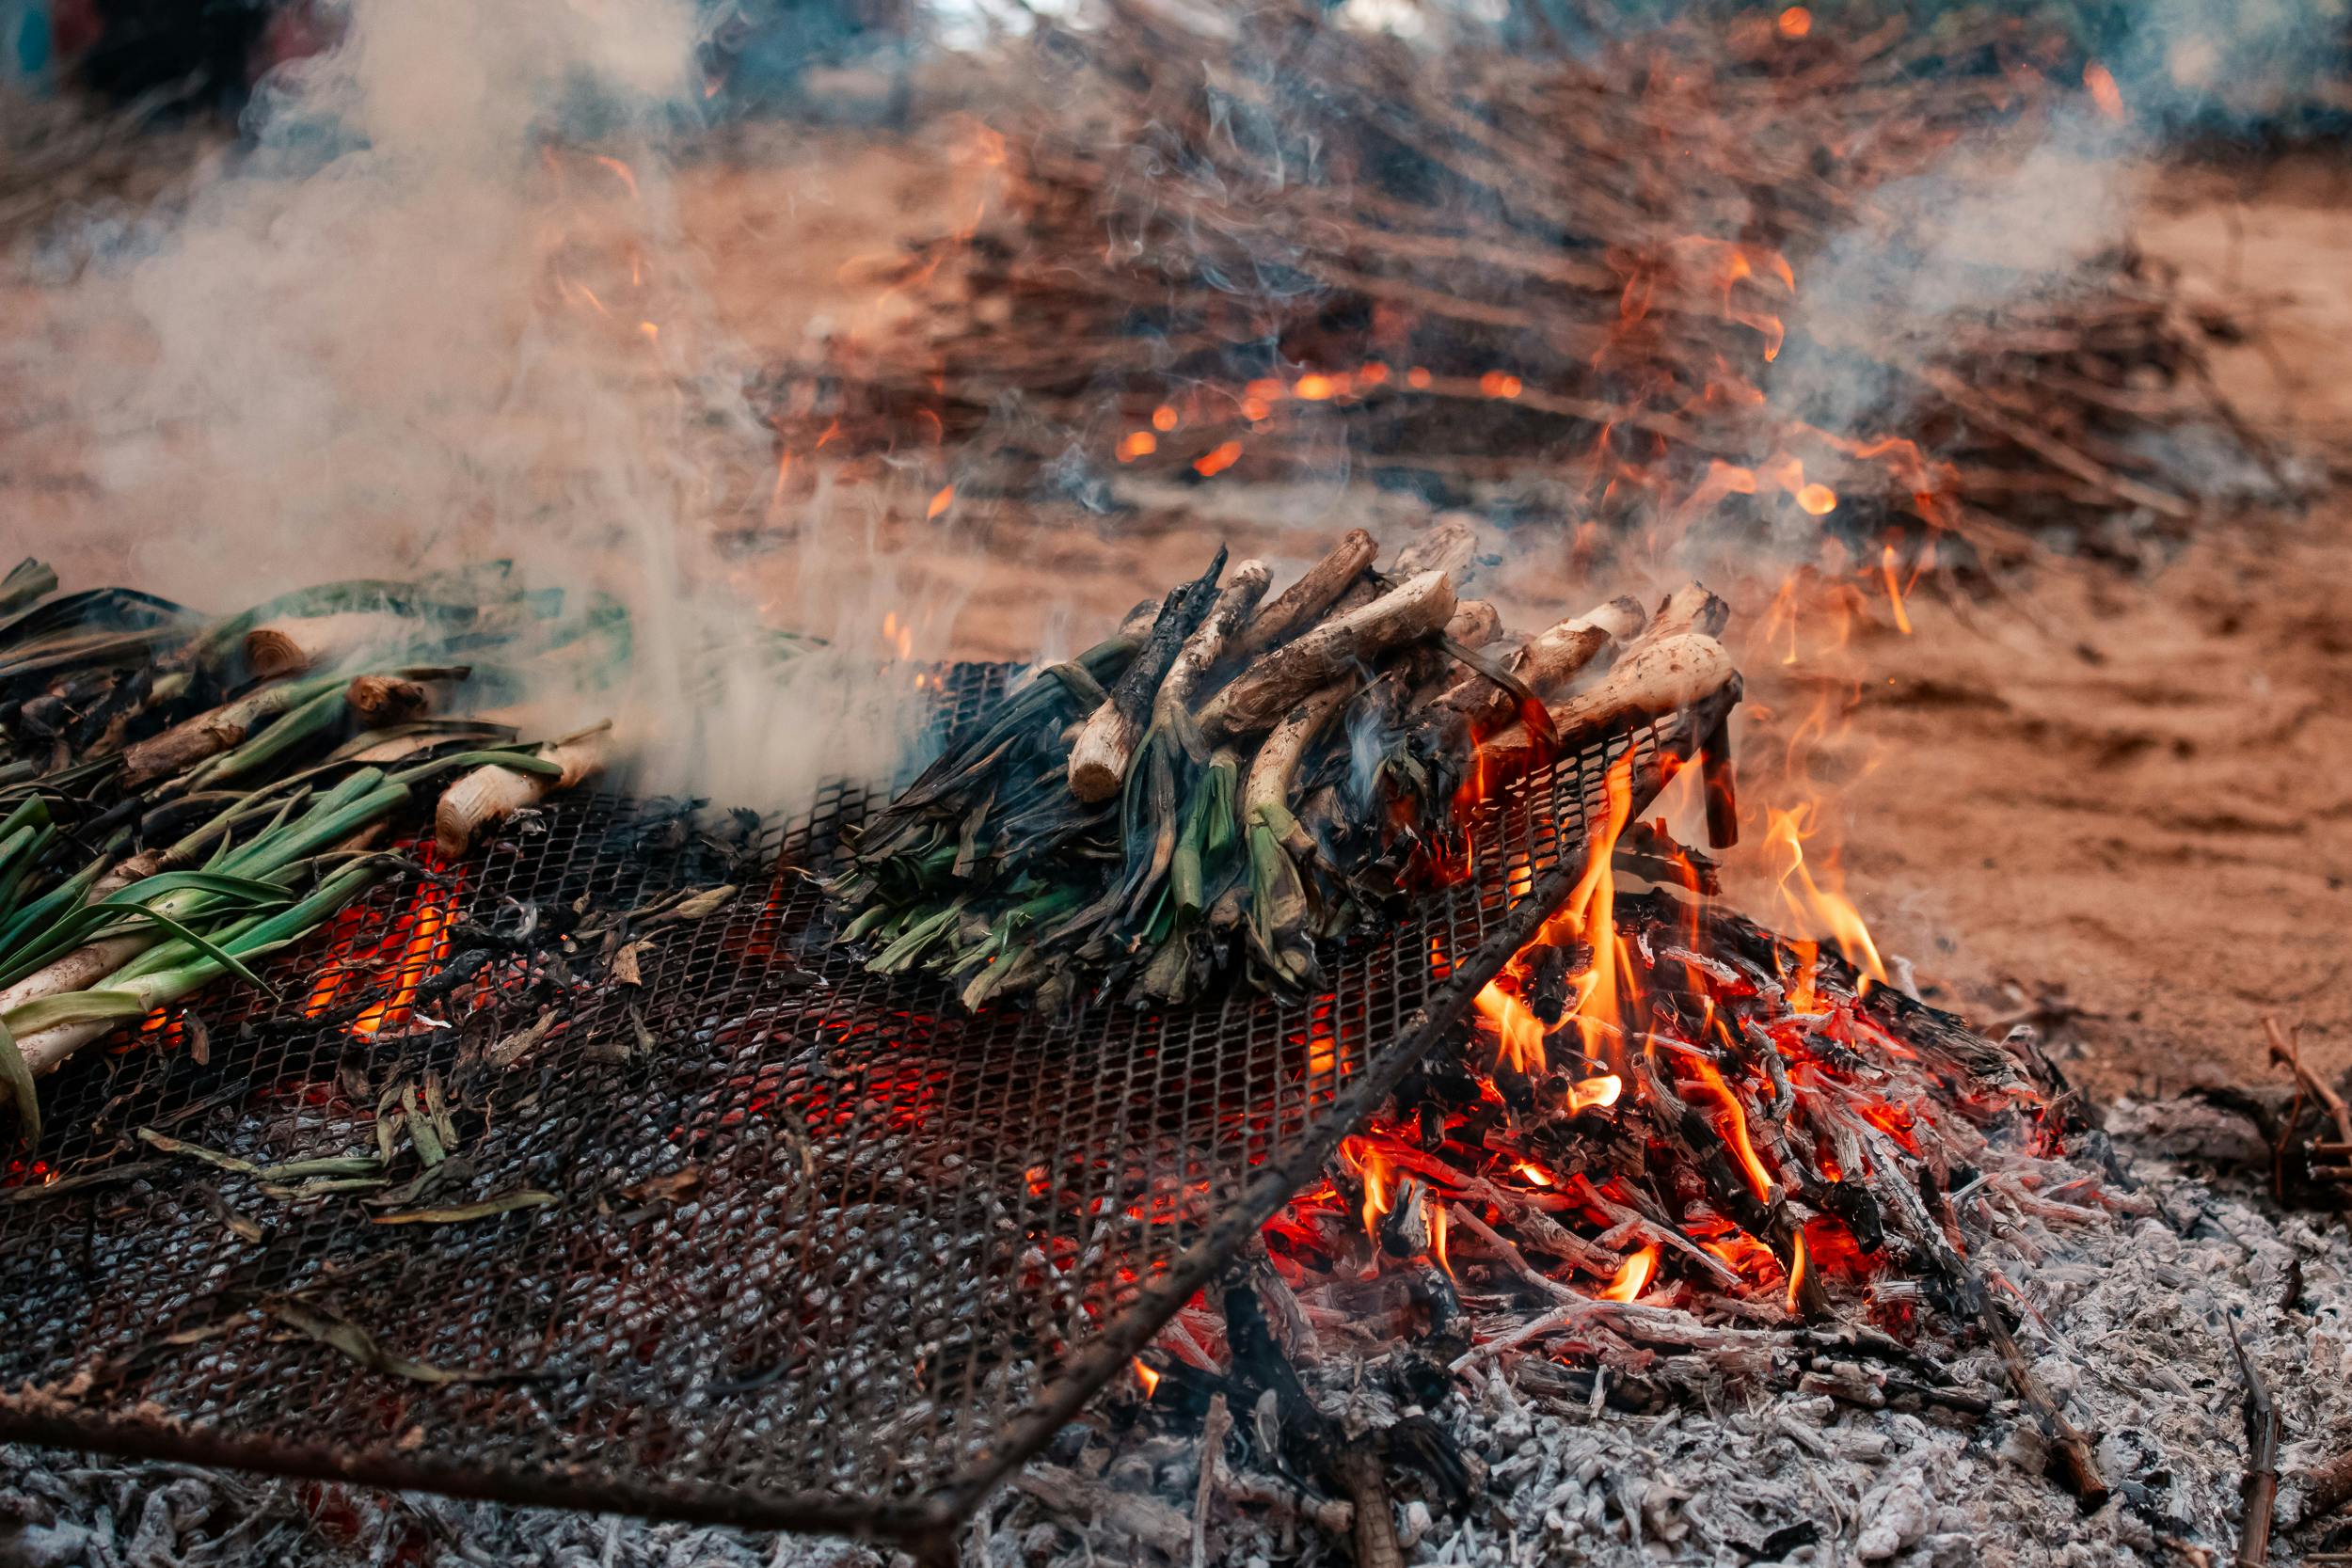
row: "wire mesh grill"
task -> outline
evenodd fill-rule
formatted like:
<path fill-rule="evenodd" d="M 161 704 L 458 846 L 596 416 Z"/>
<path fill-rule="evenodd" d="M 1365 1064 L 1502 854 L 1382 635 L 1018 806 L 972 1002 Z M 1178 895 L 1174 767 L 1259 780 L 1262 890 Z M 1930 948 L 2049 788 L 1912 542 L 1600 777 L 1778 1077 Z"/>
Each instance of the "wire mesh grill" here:
<path fill-rule="evenodd" d="M 1613 758 L 1632 757 L 1638 804 L 1717 715 L 1675 718 L 1571 756 L 1489 803 L 1466 835 L 1463 875 L 1383 928 L 1327 955 L 1327 993 L 1294 1005 L 1246 992 L 1165 1013 L 1098 1005 L 1052 1019 L 1012 1010 L 965 1017 L 937 983 L 875 979 L 829 942 L 811 878 L 877 792 L 837 784 L 784 830 L 707 830 L 674 805 L 602 796 L 567 801 L 485 857 L 374 895 L 311 951 L 278 966 L 276 1000 L 225 991 L 125 1032 L 44 1084 L 48 1138 L 0 1191 L 0 1434 L 472 1495 L 742 1523 L 918 1535 L 952 1520 L 1070 1416 L 1194 1288 L 1209 1252 L 1248 1234 L 1309 1172 L 1509 952 L 1540 878 L 1572 872 Z M 946 682 L 944 717 L 960 722 L 1002 688 L 1001 669 L 972 666 Z M 386 1162 L 366 1188 L 332 1163 L 356 1156 Z"/>

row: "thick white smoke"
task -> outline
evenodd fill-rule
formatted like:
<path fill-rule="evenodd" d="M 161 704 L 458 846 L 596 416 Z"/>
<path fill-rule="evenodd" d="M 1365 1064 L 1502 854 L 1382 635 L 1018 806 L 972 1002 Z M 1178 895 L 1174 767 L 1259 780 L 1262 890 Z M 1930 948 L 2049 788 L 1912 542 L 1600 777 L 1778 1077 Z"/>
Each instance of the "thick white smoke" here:
<path fill-rule="evenodd" d="M 633 611 L 635 669 L 626 691 L 546 695 L 538 721 L 557 727 L 614 708 L 637 784 L 769 807 L 800 800 L 819 776 L 885 771 L 904 743 L 912 675 L 875 673 L 873 630 L 889 610 L 909 610 L 855 518 L 803 518 L 796 602 L 767 606 L 772 620 L 840 645 L 774 666 L 755 609 L 737 601 L 707 539 L 764 502 L 769 437 L 741 395 L 747 367 L 717 326 L 675 220 L 663 151 L 700 114 L 695 7 L 678 0 L 350 0 L 333 50 L 282 69 L 257 94 L 247 127 L 252 145 L 130 259 L 98 264 L 75 286 L 85 328 L 130 342 L 131 368 L 110 358 L 57 364 L 54 376 L 87 431 L 104 521 L 65 562 L 79 580 L 128 580 L 215 610 L 331 576 L 395 576 L 507 556 L 532 582 L 614 595 Z"/>

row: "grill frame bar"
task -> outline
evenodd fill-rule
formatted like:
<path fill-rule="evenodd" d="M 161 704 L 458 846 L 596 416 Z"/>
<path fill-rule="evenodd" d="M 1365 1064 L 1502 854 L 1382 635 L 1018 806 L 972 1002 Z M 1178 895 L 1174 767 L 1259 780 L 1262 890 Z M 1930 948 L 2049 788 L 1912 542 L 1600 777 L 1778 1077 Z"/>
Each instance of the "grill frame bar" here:
<path fill-rule="evenodd" d="M 992 1441 L 941 1481 L 898 1497 L 710 1483 L 655 1466 L 498 1464 L 493 1449 L 474 1448 L 443 1462 L 385 1443 L 345 1445 L 289 1439 L 278 1431 L 185 1419 L 176 1410 L 131 1417 L 101 1401 L 76 1398 L 73 1380 L 0 1384 L 0 1438 L 532 1505 L 630 1513 L 712 1524 L 888 1537 L 919 1548 L 937 1547 L 973 1508 L 1082 1409 L 1295 1192 L 1312 1180 L 1344 1136 L 1375 1112 L 1409 1069 L 1461 1022 L 1475 995 L 1565 899 L 1583 869 L 1582 847 L 1596 814 L 1596 787 L 1613 759 L 1634 755 L 1634 814 L 1639 816 L 1674 763 L 1719 759 L 1736 688 L 1705 705 L 1602 740 L 1510 787 L 1482 808 L 1465 840 L 1500 844 L 1507 860 L 1525 847 L 1523 889 L 1506 872 L 1500 897 L 1477 905 L 1478 945 L 1450 960 L 1447 974 L 1386 1039 L 1362 1041 L 1363 1057 L 1319 1110 L 1311 1104 L 1288 1151 L 1248 1164 L 1250 1174 L 1189 1245 L 1055 1369 L 1028 1407 L 1000 1412 Z M 0 1227 L 13 1218 L 0 1203 Z"/>

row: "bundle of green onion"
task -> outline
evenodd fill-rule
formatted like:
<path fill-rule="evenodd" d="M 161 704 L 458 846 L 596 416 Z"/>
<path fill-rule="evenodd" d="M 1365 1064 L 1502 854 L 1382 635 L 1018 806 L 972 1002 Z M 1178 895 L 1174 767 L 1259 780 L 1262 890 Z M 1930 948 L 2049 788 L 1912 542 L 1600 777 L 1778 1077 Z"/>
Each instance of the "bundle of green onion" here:
<path fill-rule="evenodd" d="M 1705 700 L 1739 678 L 1716 641 L 1725 607 L 1695 583 L 1668 597 L 1654 616 L 1619 598 L 1502 651 L 1492 607 L 1457 598 L 1452 581 L 1473 555 L 1468 531 L 1440 527 L 1377 572 L 1374 541 L 1358 530 L 1275 598 L 1263 565 L 1216 559 L 1202 577 L 1136 609 L 1116 634 L 1073 659 L 1033 673 L 854 836 L 850 863 L 830 886 L 845 940 L 865 944 L 875 974 L 931 973 L 955 982 L 966 1007 L 1025 994 L 1050 1007 L 1085 993 L 1176 1002 L 1228 972 L 1282 994 L 1320 984 L 1316 947 L 1396 898 L 1467 778 L 1506 776 L 1597 733 Z"/>
<path fill-rule="evenodd" d="M 522 590 L 502 562 L 411 581 L 342 581 L 286 594 L 230 616 L 212 618 L 129 588 L 58 594 L 55 573 L 28 561 L 0 579 L 0 1106 L 13 1101 L 22 1136 L 39 1135 L 37 1079 L 110 1031 L 224 976 L 260 987 L 260 961 L 303 938 L 405 861 L 374 846 L 428 820 L 444 853 L 462 854 L 485 827 L 597 770 L 603 728 L 543 743 L 493 712 L 551 681 L 591 691 L 627 666 L 629 618 L 607 599 L 569 612 L 564 594 Z"/>

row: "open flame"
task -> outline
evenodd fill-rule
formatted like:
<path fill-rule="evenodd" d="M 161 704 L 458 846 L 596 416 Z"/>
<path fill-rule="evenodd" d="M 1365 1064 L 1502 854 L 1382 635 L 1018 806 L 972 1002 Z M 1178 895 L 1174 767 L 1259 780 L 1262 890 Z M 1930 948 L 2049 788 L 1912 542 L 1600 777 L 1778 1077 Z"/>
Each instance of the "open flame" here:
<path fill-rule="evenodd" d="M 1625 1259 L 1601 1294 L 1603 1299 L 1624 1303 L 1633 1303 L 1645 1292 L 1655 1275 L 1661 1252 L 1661 1244 L 1652 1242 Z"/>
<path fill-rule="evenodd" d="M 1339 1148 L 1343 1164 L 1361 1179 L 1364 1196 L 1359 1216 L 1376 1257 L 1378 1252 L 1380 1221 L 1391 1211 L 1392 1166 L 1386 1153 L 1368 1137 L 1344 1138 Z"/>
<path fill-rule="evenodd" d="M 405 909 L 387 923 L 376 911 L 360 904 L 344 910 L 329 927 L 330 950 L 339 955 L 325 964 L 305 1000 L 305 1015 L 315 1019 L 356 998 L 389 989 L 389 994 L 366 1006 L 348 1024 L 349 1032 L 362 1038 L 404 1028 L 411 1022 L 419 988 L 447 958 L 462 884 L 462 872 L 439 867 L 437 853 L 427 845 L 416 851 L 435 879 L 422 882 Z"/>
<path fill-rule="evenodd" d="M 1888 974 L 1858 909 L 1837 888 L 1824 888 L 1814 879 L 1803 848 L 1813 809 L 1810 802 L 1789 809 L 1772 808 L 1768 812 L 1767 844 L 1786 847 L 1789 857 L 1777 884 L 1788 910 L 1801 925 L 1824 925 L 1829 928 L 1843 956 L 1863 973 L 1862 988 L 1865 995 L 1871 983 L 1887 984 Z M 1823 863 L 1835 879 L 1835 860 Z"/>
<path fill-rule="evenodd" d="M 1518 1072 L 1531 1074 L 1545 1070 L 1544 1026 L 1523 1004 L 1490 981 L 1477 994 L 1473 1001 L 1478 1011 L 1496 1026 L 1502 1047 L 1502 1060 Z"/>
<path fill-rule="evenodd" d="M 1147 1401 L 1153 1398 L 1164 1375 L 1152 1368 L 1139 1357 L 1135 1357 L 1132 1362 L 1134 1370 Z"/>
<path fill-rule="evenodd" d="M 1714 1123 L 1718 1134 L 1732 1150 L 1745 1179 L 1758 1202 L 1769 1204 L 1775 1195 L 1775 1184 L 1751 1142 L 1743 1105 L 1714 1067 L 1704 1055 L 1693 1053 L 1684 1059 L 1696 1074 L 1697 1081 L 1721 1109 L 1722 1117 Z"/>
<path fill-rule="evenodd" d="M 1629 753 L 1611 766 L 1606 776 L 1604 816 L 1592 833 L 1586 868 L 1560 911 L 1544 927 L 1537 940 L 1557 943 L 1580 941 L 1590 944 L 1594 958 L 1584 974 L 1577 978 L 1572 1008 L 1586 1058 L 1622 1067 L 1619 1021 L 1621 1006 L 1634 997 L 1637 988 L 1629 956 L 1623 950 L 1615 927 L 1613 861 L 1615 847 L 1630 817 L 1632 798 L 1632 755 Z"/>

